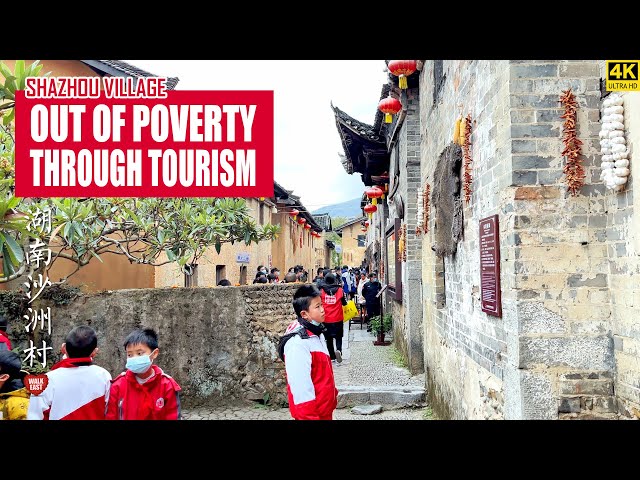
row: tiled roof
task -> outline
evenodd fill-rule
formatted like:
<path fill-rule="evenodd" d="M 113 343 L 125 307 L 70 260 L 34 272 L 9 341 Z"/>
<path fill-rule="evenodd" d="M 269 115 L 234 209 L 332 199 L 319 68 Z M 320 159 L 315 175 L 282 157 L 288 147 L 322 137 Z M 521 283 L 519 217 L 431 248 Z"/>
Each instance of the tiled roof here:
<path fill-rule="evenodd" d="M 136 78 L 143 77 L 157 77 L 159 76 L 146 71 L 120 60 L 82 60 L 82 62 L 95 69 L 100 70 L 105 73 L 114 76 L 127 76 Z M 173 90 L 179 81 L 178 77 L 167 77 L 167 90 Z"/>
<path fill-rule="evenodd" d="M 368 218 L 363 216 L 364 217 L 359 217 L 351 220 L 341 225 L 334 230 L 339 233 L 345 228 L 355 224 L 358 223 L 365 221 Z"/>
<path fill-rule="evenodd" d="M 329 214 L 330 213 L 323 213 L 321 214 L 314 214 L 313 217 L 318 224 L 319 225 L 326 231 L 332 231 L 332 225 L 331 218 Z"/>

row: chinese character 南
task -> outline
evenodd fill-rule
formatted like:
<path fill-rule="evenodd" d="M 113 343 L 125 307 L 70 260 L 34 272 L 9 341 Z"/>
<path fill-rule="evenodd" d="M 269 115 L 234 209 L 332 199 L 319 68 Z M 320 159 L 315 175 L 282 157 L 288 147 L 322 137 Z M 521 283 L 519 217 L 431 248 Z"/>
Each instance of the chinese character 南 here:
<path fill-rule="evenodd" d="M 41 248 L 47 245 L 39 239 L 36 239 L 35 243 L 29 245 L 29 250 L 27 253 L 27 263 L 34 265 L 36 269 L 40 267 L 40 263 L 42 260 L 47 267 L 51 260 L 51 250 L 48 248 Z"/>

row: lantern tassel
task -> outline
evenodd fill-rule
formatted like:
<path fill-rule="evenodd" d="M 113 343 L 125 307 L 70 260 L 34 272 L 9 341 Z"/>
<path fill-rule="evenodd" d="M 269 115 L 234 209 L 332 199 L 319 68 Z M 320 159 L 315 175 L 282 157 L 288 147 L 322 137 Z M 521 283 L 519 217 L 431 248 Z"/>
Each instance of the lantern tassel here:
<path fill-rule="evenodd" d="M 370 220 L 372 217 L 372 213 L 370 212 L 368 212 L 368 216 Z"/>
<path fill-rule="evenodd" d="M 380 198 L 382 199 L 380 200 L 384 200 L 385 196 L 385 194 L 383 193 Z"/>
<path fill-rule="evenodd" d="M 385 113 L 385 123 L 392 123 L 392 115 L 389 113 Z"/>
<path fill-rule="evenodd" d="M 377 198 L 375 197 L 373 198 L 372 199 L 372 205 L 377 205 Z"/>
<path fill-rule="evenodd" d="M 400 89 L 406 89 L 408 88 L 407 79 L 405 75 L 403 74 L 399 76 L 399 85 Z"/>

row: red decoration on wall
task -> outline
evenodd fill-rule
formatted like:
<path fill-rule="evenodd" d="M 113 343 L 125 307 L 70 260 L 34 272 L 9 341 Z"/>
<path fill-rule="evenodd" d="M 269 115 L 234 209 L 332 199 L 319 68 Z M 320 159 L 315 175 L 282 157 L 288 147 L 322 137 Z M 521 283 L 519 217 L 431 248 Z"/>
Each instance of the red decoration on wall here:
<path fill-rule="evenodd" d="M 471 186 L 472 182 L 472 173 L 470 149 L 471 141 L 470 143 L 471 127 L 471 116 L 469 113 L 466 118 L 466 122 L 462 146 L 464 164 L 463 185 L 465 201 L 468 204 L 470 200 L 472 192 Z"/>
<path fill-rule="evenodd" d="M 298 219 L 298 223 L 301 225 L 305 224 L 306 220 L 304 217 L 301 217 Z"/>
<path fill-rule="evenodd" d="M 392 115 L 396 114 L 402 109 L 402 105 L 400 101 L 393 97 L 389 96 L 389 97 L 382 99 L 379 103 L 378 108 L 381 112 L 385 113 L 385 123 L 392 123 Z"/>
<path fill-rule="evenodd" d="M 417 60 L 393 60 L 389 62 L 388 67 L 389 71 L 394 75 L 399 77 L 399 87 L 402 89 L 407 89 L 407 77 L 416 71 L 417 67 Z"/>
<path fill-rule="evenodd" d="M 293 209 L 293 210 L 289 212 L 289 214 L 293 219 L 295 221 L 298 214 L 300 213 L 299 210 L 295 209 Z"/>
<path fill-rule="evenodd" d="M 578 103 L 571 89 L 562 92 L 560 99 L 560 103 L 564 106 L 565 112 L 560 118 L 564 119 L 563 128 L 563 142 L 565 147 L 561 154 L 567 157 L 565 165 L 563 169 L 568 190 L 572 196 L 576 196 L 584 184 L 585 174 L 581 158 L 582 154 L 581 147 L 582 143 L 577 137 L 576 131 L 577 127 L 577 113 Z"/>

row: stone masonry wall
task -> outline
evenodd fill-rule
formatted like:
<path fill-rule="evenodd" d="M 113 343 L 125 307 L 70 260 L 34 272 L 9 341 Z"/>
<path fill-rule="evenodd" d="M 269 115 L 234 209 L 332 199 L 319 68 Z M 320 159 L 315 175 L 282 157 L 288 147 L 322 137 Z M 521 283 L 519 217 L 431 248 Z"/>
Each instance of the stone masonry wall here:
<path fill-rule="evenodd" d="M 464 205 L 464 236 L 454 257 L 441 259 L 432 252 L 435 210 L 436 205 L 431 205 L 429 233 L 422 236 L 422 284 L 424 311 L 424 354 L 428 395 L 431 404 L 440 418 L 470 419 L 503 418 L 504 393 L 502 386 L 503 373 L 508 356 L 505 325 L 505 317 L 514 314 L 509 311 L 509 298 L 503 298 L 503 319 L 489 316 L 480 310 L 480 271 L 478 236 L 478 221 L 493 214 L 500 214 L 500 247 L 504 251 L 507 241 L 505 216 L 509 213 L 509 206 L 505 204 L 503 191 L 511 184 L 509 128 L 508 61 L 444 61 L 445 78 L 440 95 L 434 104 L 434 61 L 426 61 L 420 78 L 421 144 L 421 170 L 422 184 L 430 183 L 433 191 L 434 170 L 439 155 L 453 139 L 453 128 L 458 115 L 470 113 L 473 120 L 471 156 L 473 160 L 473 192 L 470 205 Z M 502 274 L 504 291 L 507 270 L 503 265 Z M 510 259 L 503 254 L 503 263 Z"/>
<path fill-rule="evenodd" d="M 52 337 L 49 343 L 56 355 L 66 335 L 75 325 L 87 324 L 94 328 L 98 335 L 99 352 L 95 362 L 108 370 L 114 377 L 125 369 L 126 354 L 122 345 L 125 338 L 133 329 L 142 326 L 154 328 L 158 332 L 160 353 L 157 364 L 176 379 L 183 389 L 185 405 L 226 403 L 246 398 L 260 401 L 266 393 L 274 403 L 286 403 L 286 381 L 283 364 L 277 356 L 277 341 L 295 315 L 292 305 L 293 293 L 301 284 L 270 284 L 238 287 L 212 288 L 169 288 L 116 290 L 81 296 L 67 306 L 52 306 Z M 11 330 L 23 329 L 24 320 L 12 321 Z M 15 350 L 20 351 L 28 345 L 18 344 Z"/>
<path fill-rule="evenodd" d="M 589 416 L 607 414 L 615 411 L 613 392 L 613 355 L 610 320 L 609 265 L 607 247 L 607 194 L 599 178 L 599 117 L 601 64 L 596 61 L 511 61 L 509 78 L 511 150 L 513 167 L 511 188 L 506 190 L 514 209 L 506 218 L 509 228 L 504 258 L 508 260 L 510 273 L 503 284 L 503 297 L 513 311 L 504 317 L 509 340 L 508 366 L 505 377 L 505 391 L 517 393 L 506 397 L 505 418 L 563 418 L 565 414 Z M 584 186 L 578 196 L 572 197 L 567 193 L 563 172 L 562 113 L 559 97 L 566 88 L 571 88 L 579 102 L 577 134 L 583 144 L 584 164 L 587 174 Z"/>
<path fill-rule="evenodd" d="M 627 142 L 631 150 L 630 162 L 631 166 L 631 175 L 624 191 L 619 193 L 607 192 L 605 203 L 607 211 L 607 220 L 606 233 L 610 263 L 609 279 L 613 336 L 616 370 L 615 379 L 615 390 L 618 410 L 621 414 L 632 417 L 640 417 L 640 320 L 640 283 L 637 278 L 640 273 L 640 208 L 634 208 L 633 194 L 640 189 L 640 176 L 636 173 L 640 160 L 640 93 L 634 92 L 623 93 L 625 112 L 625 123 Z"/>
<path fill-rule="evenodd" d="M 400 176 L 399 191 L 404 201 L 405 207 L 403 224 L 406 224 L 407 233 L 406 250 L 406 262 L 402 262 L 401 276 L 403 285 L 402 298 L 402 309 L 394 299 L 394 338 L 398 348 L 406 358 L 409 369 L 413 374 L 424 372 L 422 323 L 421 258 L 422 241 L 415 233 L 417 222 L 417 192 L 420 182 L 420 110 L 418 88 L 407 89 L 403 103 L 406 110 L 406 115 L 397 140 L 397 148 L 392 151 L 391 162 L 398 162 Z M 388 252 L 388 261 L 395 261 L 393 254 Z"/>

